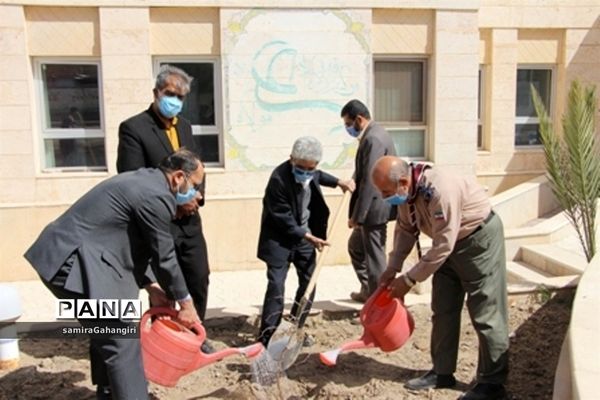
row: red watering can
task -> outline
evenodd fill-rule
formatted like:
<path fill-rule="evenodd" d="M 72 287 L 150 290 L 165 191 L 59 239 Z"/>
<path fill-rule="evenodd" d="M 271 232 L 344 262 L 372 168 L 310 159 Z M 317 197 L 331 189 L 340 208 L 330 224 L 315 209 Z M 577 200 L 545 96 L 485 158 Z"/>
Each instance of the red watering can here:
<path fill-rule="evenodd" d="M 357 340 L 344 343 L 341 347 L 326 352 L 320 353 L 320 359 L 323 364 L 330 366 L 336 366 L 337 358 L 341 352 L 373 347 L 378 347 L 385 352 L 390 352 L 398 349 L 409 339 L 414 329 L 414 322 L 412 317 L 399 299 L 390 297 L 390 290 L 381 286 L 367 301 L 363 307 L 360 314 L 360 320 L 364 329 L 362 337 Z"/>
<path fill-rule="evenodd" d="M 158 384 L 171 387 L 176 385 L 181 377 L 193 371 L 232 355 L 242 354 L 248 357 L 253 357 L 259 354 L 264 348 L 262 344 L 258 343 L 242 348 L 229 348 L 210 354 L 203 353 L 200 348 L 206 338 L 206 331 L 199 322 L 192 326 L 191 330 L 172 319 L 156 319 L 151 322 L 151 317 L 157 315 L 167 315 L 174 318 L 177 314 L 177 310 L 163 307 L 156 307 L 148 310 L 142 317 L 140 324 L 140 337 L 145 374 L 147 379 Z"/>

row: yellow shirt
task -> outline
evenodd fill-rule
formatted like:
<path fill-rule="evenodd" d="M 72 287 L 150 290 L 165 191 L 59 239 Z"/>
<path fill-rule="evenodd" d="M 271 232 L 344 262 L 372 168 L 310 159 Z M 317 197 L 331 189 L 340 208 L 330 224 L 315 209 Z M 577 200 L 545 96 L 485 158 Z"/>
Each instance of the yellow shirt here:
<path fill-rule="evenodd" d="M 178 121 L 177 117 L 174 117 L 172 121 L 171 126 L 165 130 L 167 136 L 171 144 L 174 151 L 178 150 L 180 146 L 177 133 L 176 125 Z"/>

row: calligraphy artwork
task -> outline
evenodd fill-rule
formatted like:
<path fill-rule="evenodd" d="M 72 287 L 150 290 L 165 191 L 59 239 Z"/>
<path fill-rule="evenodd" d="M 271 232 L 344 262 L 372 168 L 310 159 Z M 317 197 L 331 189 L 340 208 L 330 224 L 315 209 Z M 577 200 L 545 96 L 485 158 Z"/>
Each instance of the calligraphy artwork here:
<path fill-rule="evenodd" d="M 289 156 L 292 143 L 298 136 L 309 135 L 317 137 L 323 144 L 325 154 L 320 167 L 332 169 L 350 167 L 356 148 L 356 141 L 346 134 L 340 116 L 340 110 L 349 99 L 356 98 L 369 103 L 372 72 L 372 57 L 370 51 L 370 27 L 371 15 L 369 10 L 228 10 L 221 10 L 221 34 L 224 86 L 225 137 L 226 161 L 228 170 L 258 170 L 271 168 Z"/>

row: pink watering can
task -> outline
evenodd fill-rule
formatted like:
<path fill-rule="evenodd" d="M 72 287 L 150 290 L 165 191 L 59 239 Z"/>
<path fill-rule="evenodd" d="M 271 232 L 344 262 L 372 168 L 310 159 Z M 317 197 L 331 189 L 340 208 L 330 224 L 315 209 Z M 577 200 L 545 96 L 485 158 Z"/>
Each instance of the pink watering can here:
<path fill-rule="evenodd" d="M 410 337 L 414 329 L 414 322 L 411 315 L 404 306 L 401 300 L 389 296 L 390 292 L 387 288 L 380 287 L 367 301 L 363 307 L 360 314 L 360 320 L 364 329 L 362 337 L 360 339 L 344 343 L 341 347 L 326 352 L 320 353 L 320 359 L 323 364 L 330 366 L 336 365 L 338 355 L 343 352 L 353 350 L 375 347 L 379 347 L 383 352 L 390 352 L 396 350 L 406 343 Z"/>
<path fill-rule="evenodd" d="M 163 307 L 156 307 L 148 310 L 142 317 L 140 324 L 140 337 L 145 374 L 147 379 L 158 384 L 171 387 L 176 385 L 181 377 L 193 371 L 232 355 L 242 354 L 248 357 L 253 357 L 259 354 L 264 348 L 262 344 L 258 343 L 242 348 L 229 348 L 210 354 L 203 353 L 200 348 L 206 338 L 206 332 L 202 325 L 198 323 L 192 326 L 191 330 L 172 319 L 155 319 L 151 322 L 151 317 L 157 315 L 167 315 L 174 318 L 177 314 L 177 310 Z"/>

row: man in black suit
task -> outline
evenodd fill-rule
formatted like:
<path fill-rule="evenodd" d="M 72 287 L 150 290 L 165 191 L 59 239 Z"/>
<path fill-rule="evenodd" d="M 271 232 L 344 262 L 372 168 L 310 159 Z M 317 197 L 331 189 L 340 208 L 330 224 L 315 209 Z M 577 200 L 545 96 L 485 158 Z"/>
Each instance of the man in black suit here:
<path fill-rule="evenodd" d="M 146 288 L 154 305 L 171 306 L 173 301 L 178 301 L 181 307 L 177 318 L 188 327 L 199 320 L 177 261 L 173 239 L 170 233 L 170 222 L 175 215 L 176 205 L 194 193 L 204 177 L 204 169 L 199 159 L 190 151 L 182 150 L 168 157 L 160 165 L 160 169 L 141 169 L 111 177 L 89 191 L 56 220 L 47 226 L 24 256 L 39 274 L 43 282 L 56 297 L 62 299 L 138 299 L 140 286 Z M 90 342 L 90 355 L 92 380 L 97 386 L 97 399 L 148 399 L 147 386 L 142 361 L 139 340 L 115 335 L 91 335 Z M 131 326 L 125 320 L 81 319 L 80 323 L 87 329 L 96 332 L 107 327 L 131 333 Z M 158 283 L 148 280 L 147 272 L 149 263 Z"/>
<path fill-rule="evenodd" d="M 290 159 L 276 167 L 268 182 L 263 199 L 263 208 L 257 257 L 267 263 L 267 271 L 268 285 L 263 305 L 259 340 L 266 346 L 281 320 L 284 307 L 284 288 L 290 262 L 296 267 L 299 283 L 291 313 L 296 316 L 298 303 L 305 291 L 315 267 L 316 254 L 315 248 L 320 251 L 327 245 L 326 236 L 329 211 L 321 190 L 321 185 L 331 187 L 339 186 L 344 191 L 354 189 L 353 181 L 342 181 L 331 175 L 316 169 L 322 155 L 322 148 L 320 143 L 315 137 L 300 137 L 294 143 Z M 299 318 L 298 325 L 302 327 L 310 309 L 315 292 L 313 291 L 305 311 Z"/>
<path fill-rule="evenodd" d="M 194 143 L 191 125 L 186 119 L 177 116 L 182 108 L 185 97 L 189 92 L 192 78 L 182 70 L 165 64 L 159 71 L 153 91 L 154 101 L 147 110 L 120 123 L 117 165 L 117 169 L 119 173 L 144 167 L 149 168 L 157 166 L 162 159 L 181 147 L 198 152 Z M 209 267 L 206 243 L 203 233 L 201 219 L 197 209 L 204 204 L 204 181 L 197 195 L 187 203 L 178 207 L 176 217 L 172 223 L 171 228 L 179 264 L 201 320 L 205 319 L 209 280 Z M 204 347 L 205 352 L 213 351 L 206 341 Z"/>
<path fill-rule="evenodd" d="M 373 184 L 370 177 L 370 173 L 373 166 L 378 159 L 386 155 L 396 155 L 395 147 L 391 138 L 384 128 L 372 121 L 368 108 L 358 100 L 351 100 L 341 109 L 341 116 L 347 131 L 351 136 L 358 139 L 359 144 L 355 160 L 355 166 L 354 179 L 356 183 L 356 189 L 353 193 L 350 201 L 348 226 L 353 230 L 348 242 L 348 249 L 355 272 L 361 285 L 359 292 L 352 292 L 350 296 L 354 301 L 363 302 L 376 290 L 380 277 L 387 265 L 385 251 L 386 240 L 387 236 L 386 225 L 388 221 L 395 219 L 395 209 L 382 199 L 380 192 Z"/>

